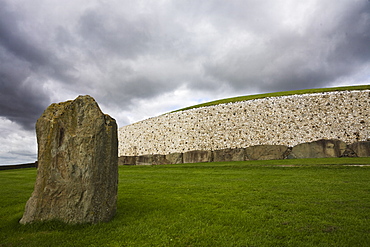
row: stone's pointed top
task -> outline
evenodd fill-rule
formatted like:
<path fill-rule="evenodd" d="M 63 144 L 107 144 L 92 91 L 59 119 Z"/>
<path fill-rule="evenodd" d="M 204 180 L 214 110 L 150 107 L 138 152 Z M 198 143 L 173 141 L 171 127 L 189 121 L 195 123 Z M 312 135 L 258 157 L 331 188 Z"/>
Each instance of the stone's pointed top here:
<path fill-rule="evenodd" d="M 116 209 L 118 178 L 118 149 L 117 126 L 116 121 L 108 115 L 103 114 L 95 100 L 90 96 L 80 96 L 73 100 L 51 105 L 45 110 L 43 114 L 37 121 L 36 128 L 38 147 L 38 173 L 34 191 L 26 206 L 25 212 L 20 222 L 23 224 L 38 221 L 57 219 L 69 223 L 95 223 L 109 220 L 114 216 Z"/>
<path fill-rule="evenodd" d="M 79 95 L 79 96 L 72 100 L 68 100 L 63 102 L 55 103 L 52 104 L 48 107 L 55 105 L 66 105 L 70 104 L 74 102 L 93 102 L 97 104 L 95 99 L 92 96 L 88 95 Z"/>
<path fill-rule="evenodd" d="M 94 98 L 89 95 L 81 95 L 73 100 L 69 100 L 64 102 L 56 103 L 51 104 L 43 113 L 38 121 L 41 119 L 48 119 L 52 121 L 65 115 L 65 112 L 70 111 L 74 112 L 76 116 L 77 114 L 81 115 L 81 116 L 87 112 L 93 112 L 97 115 L 106 115 L 110 119 L 112 119 L 115 123 L 115 119 L 106 114 L 103 113 Z"/>
<path fill-rule="evenodd" d="M 91 96 L 89 95 L 80 95 L 75 99 L 84 98 L 86 99 L 90 99 L 94 101 L 96 100 Z"/>
<path fill-rule="evenodd" d="M 95 102 L 97 105 L 96 101 L 92 96 L 88 95 L 80 95 L 74 100 L 71 101 L 76 101 L 91 102 Z"/>
<path fill-rule="evenodd" d="M 75 103 L 82 104 L 80 103 L 85 104 L 96 104 L 98 108 L 99 108 L 99 107 L 95 99 L 89 95 L 80 95 L 73 100 L 67 100 L 69 101 L 58 103 L 61 104 L 71 104 Z"/>

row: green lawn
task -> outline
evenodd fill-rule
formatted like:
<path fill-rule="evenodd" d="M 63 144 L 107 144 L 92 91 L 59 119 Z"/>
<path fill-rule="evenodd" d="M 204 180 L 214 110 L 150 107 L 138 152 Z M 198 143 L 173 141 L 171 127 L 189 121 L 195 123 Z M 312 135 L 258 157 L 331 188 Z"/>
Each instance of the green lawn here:
<path fill-rule="evenodd" d="M 370 85 L 362 85 L 358 86 L 348 86 L 344 87 L 324 88 L 308 89 L 289 91 L 278 92 L 262 94 L 250 95 L 223 99 L 217 100 L 196 105 L 184 108 L 174 111 L 174 112 L 192 109 L 193 108 L 197 108 L 216 105 L 221 104 L 229 103 L 233 103 L 243 101 L 258 99 L 269 97 L 274 97 L 294 95 L 314 93 L 331 92 L 335 91 L 358 90 L 368 90 L 370 89 Z"/>
<path fill-rule="evenodd" d="M 27 169 L 0 171 L 0 246 L 370 246 L 370 166 L 349 166 L 345 164 L 370 164 L 370 158 L 338 158 L 336 159 L 319 159 L 235 162 L 152 166 L 119 166 L 120 179 L 119 184 L 118 213 L 112 222 L 93 225 L 71 225 L 55 222 L 21 225 L 17 222 L 22 216 L 25 204 L 32 192 L 37 169 Z"/>

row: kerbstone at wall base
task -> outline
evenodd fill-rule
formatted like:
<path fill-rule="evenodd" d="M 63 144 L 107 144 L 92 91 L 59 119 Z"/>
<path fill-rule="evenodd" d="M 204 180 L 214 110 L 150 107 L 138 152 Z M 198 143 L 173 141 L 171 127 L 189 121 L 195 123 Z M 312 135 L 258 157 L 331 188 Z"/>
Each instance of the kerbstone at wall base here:
<path fill-rule="evenodd" d="M 208 162 L 212 162 L 213 160 L 213 155 L 212 151 L 205 151 L 196 150 L 192 151 L 186 152 L 183 154 L 183 162 L 186 163 L 197 163 Z"/>
<path fill-rule="evenodd" d="M 158 165 L 171 164 L 166 160 L 166 156 L 164 155 L 157 154 L 151 155 L 151 154 L 149 155 L 141 155 L 136 157 L 136 165 Z"/>
<path fill-rule="evenodd" d="M 256 145 L 258 146 L 253 146 L 246 148 L 246 158 L 250 160 L 267 160 L 284 159 L 286 158 L 286 154 L 288 150 L 288 147 L 283 145 Z"/>
<path fill-rule="evenodd" d="M 227 149 L 217 150 L 213 151 L 213 161 L 216 162 L 238 161 L 242 161 L 246 160 L 245 149 L 243 148 L 238 148 L 236 149 Z"/>
<path fill-rule="evenodd" d="M 136 157 L 136 165 L 152 165 L 153 163 L 153 155 L 141 155 Z"/>
<path fill-rule="evenodd" d="M 118 165 L 136 165 L 136 156 L 120 156 L 118 159 Z"/>
<path fill-rule="evenodd" d="M 347 148 L 347 144 L 342 141 L 338 140 L 328 140 L 322 139 L 314 142 L 304 143 L 297 145 L 292 148 L 292 152 L 288 156 L 289 159 L 293 159 L 298 158 L 296 159 L 309 158 L 321 158 L 338 157 L 342 157 Z"/>
<path fill-rule="evenodd" d="M 258 145 L 245 148 L 227 149 L 208 151 L 191 151 L 184 153 L 174 153 L 165 155 L 155 154 L 136 156 L 123 156 L 119 157 L 119 165 L 152 165 L 175 164 L 190 163 L 213 162 L 243 161 L 248 160 L 266 160 L 287 159 L 314 158 L 337 157 L 370 157 L 370 141 L 357 142 L 347 146 L 343 141 L 337 140 L 329 140 L 324 139 L 313 142 L 303 143 L 292 147 L 288 147 L 284 145 Z"/>
<path fill-rule="evenodd" d="M 362 142 L 357 142 L 350 145 L 349 144 L 349 149 L 353 150 L 353 151 L 357 156 L 358 157 L 370 157 L 370 141 L 364 141 Z"/>
<path fill-rule="evenodd" d="M 154 165 L 159 165 L 170 164 L 167 160 L 165 155 L 155 154 L 154 156 L 153 154 L 152 163 Z"/>
<path fill-rule="evenodd" d="M 349 147 L 348 148 L 348 145 L 346 149 L 340 157 L 358 157 L 356 153 Z"/>
<path fill-rule="evenodd" d="M 170 164 L 182 164 L 183 162 L 183 153 L 171 153 L 173 154 L 168 154 L 166 155 L 166 159 L 169 163 Z"/>

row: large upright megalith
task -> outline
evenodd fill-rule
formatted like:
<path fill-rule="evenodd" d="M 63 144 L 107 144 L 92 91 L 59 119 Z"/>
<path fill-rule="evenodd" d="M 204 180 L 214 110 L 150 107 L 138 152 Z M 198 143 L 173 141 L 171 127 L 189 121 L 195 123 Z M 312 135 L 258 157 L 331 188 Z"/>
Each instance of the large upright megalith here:
<path fill-rule="evenodd" d="M 118 177 L 118 149 L 117 126 L 116 121 L 108 115 L 103 114 L 95 100 L 89 96 L 79 96 L 74 100 L 50 105 L 38 120 L 36 124 L 36 130 L 38 146 L 38 174 L 33 194 L 26 204 L 25 211 L 20 223 L 24 224 L 36 221 L 50 220 L 54 219 L 69 223 L 93 223 L 109 221 L 115 214 L 116 208 Z"/>

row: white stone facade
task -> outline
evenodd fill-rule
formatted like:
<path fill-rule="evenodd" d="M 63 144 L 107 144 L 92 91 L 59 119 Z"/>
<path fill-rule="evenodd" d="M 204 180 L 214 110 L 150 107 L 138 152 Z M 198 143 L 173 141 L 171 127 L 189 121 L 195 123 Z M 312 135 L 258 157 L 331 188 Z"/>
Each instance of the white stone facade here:
<path fill-rule="evenodd" d="M 159 116 L 119 128 L 119 156 L 133 156 L 147 154 L 158 154 L 181 153 L 193 150 L 216 150 L 230 148 L 243 148 L 258 145 L 281 145 L 294 146 L 298 144 L 323 139 L 340 139 L 348 144 L 358 141 L 370 140 L 370 90 L 363 90 L 359 91 L 344 91 L 287 96 L 266 98 L 199 108 Z"/>

